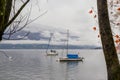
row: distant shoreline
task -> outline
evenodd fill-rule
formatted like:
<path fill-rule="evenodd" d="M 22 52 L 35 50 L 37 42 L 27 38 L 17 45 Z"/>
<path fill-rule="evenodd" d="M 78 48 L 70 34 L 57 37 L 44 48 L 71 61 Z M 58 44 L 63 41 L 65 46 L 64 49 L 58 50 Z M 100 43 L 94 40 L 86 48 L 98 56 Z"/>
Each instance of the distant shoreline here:
<path fill-rule="evenodd" d="M 47 49 L 48 48 L 48 44 L 0 44 L 0 49 Z M 103 48 L 99 46 L 89 45 L 79 45 L 81 46 L 77 45 L 69 45 L 68 49 L 101 49 Z M 51 45 L 50 44 L 49 49 L 66 49 L 66 46 L 62 45 Z"/>

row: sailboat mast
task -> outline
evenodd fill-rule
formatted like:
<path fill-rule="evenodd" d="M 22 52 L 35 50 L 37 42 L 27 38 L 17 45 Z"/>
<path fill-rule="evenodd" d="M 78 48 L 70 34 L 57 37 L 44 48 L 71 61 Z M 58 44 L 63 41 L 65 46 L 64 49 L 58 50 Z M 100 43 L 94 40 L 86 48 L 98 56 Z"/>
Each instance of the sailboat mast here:
<path fill-rule="evenodd" d="M 68 53 L 68 47 L 69 35 L 69 30 L 67 30 L 67 55 Z"/>
<path fill-rule="evenodd" d="M 52 37 L 53 37 L 53 33 L 50 33 L 50 37 L 48 43 L 46 53 L 48 53 L 48 51 L 50 44 Z"/>

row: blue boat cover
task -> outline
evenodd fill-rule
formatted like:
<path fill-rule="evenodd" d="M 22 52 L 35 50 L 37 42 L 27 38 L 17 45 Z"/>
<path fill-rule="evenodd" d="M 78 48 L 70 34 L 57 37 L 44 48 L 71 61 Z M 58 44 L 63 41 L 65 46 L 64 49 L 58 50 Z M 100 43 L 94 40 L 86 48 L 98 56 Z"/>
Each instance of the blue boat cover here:
<path fill-rule="evenodd" d="M 75 59 L 79 58 L 78 54 L 67 54 L 67 58 L 74 59 Z"/>

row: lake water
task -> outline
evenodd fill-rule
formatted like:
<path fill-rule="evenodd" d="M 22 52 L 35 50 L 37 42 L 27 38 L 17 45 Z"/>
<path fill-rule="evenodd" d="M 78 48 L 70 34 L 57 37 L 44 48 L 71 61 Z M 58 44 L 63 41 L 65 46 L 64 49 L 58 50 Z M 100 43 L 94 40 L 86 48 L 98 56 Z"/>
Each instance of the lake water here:
<path fill-rule="evenodd" d="M 107 78 L 105 62 L 102 50 L 85 50 L 87 49 L 81 50 L 70 50 L 69 52 L 73 53 L 74 52 L 80 52 L 79 56 L 81 56 L 85 58 L 83 62 L 60 62 L 58 61 L 59 57 L 63 57 L 66 55 L 60 53 L 63 51 L 59 50 L 59 55 L 57 56 L 46 56 L 45 51 L 46 50 L 39 50 L 37 49 L 33 50 L 27 49 L 29 50 L 16 49 L 18 50 L 1 50 L 6 52 L 5 53 L 9 56 L 11 56 L 13 57 L 12 61 L 9 61 L 9 60 L 4 54 L 0 53 L 0 80 L 107 80 Z"/>

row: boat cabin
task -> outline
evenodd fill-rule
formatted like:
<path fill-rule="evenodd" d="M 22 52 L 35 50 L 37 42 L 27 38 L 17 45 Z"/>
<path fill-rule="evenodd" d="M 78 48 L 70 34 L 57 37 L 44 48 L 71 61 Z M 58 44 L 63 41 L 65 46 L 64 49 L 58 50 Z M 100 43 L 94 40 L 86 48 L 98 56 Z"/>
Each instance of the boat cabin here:
<path fill-rule="evenodd" d="M 70 53 L 71 54 L 67 54 L 67 58 L 71 59 L 75 59 L 79 58 L 78 54 L 74 54 Z"/>

